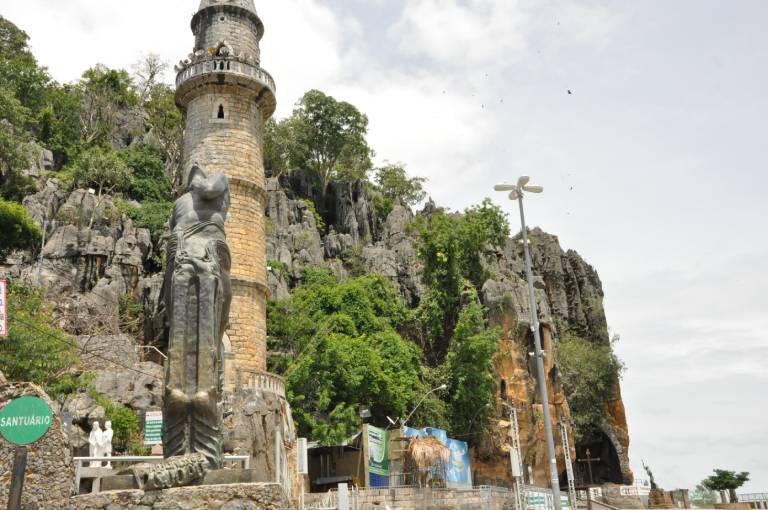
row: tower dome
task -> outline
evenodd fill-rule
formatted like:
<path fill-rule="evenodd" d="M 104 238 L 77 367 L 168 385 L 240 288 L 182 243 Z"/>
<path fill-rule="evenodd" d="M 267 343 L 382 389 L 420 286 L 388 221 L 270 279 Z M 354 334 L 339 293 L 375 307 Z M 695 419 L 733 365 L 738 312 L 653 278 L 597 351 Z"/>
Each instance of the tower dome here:
<path fill-rule="evenodd" d="M 223 5 L 228 5 L 241 7 L 247 9 L 251 11 L 256 12 L 255 5 L 253 0 L 201 0 L 200 6 L 198 10 L 199 12 L 209 7 Z"/>

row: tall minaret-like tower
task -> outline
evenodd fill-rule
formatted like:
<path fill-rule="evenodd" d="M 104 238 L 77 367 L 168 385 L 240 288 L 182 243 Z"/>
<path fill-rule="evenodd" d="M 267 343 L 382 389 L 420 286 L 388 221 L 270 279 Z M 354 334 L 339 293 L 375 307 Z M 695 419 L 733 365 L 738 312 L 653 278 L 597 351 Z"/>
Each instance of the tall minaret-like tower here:
<path fill-rule="evenodd" d="M 234 361 L 225 363 L 227 386 L 234 381 L 233 368 L 252 373 L 266 370 L 266 267 L 264 211 L 266 194 L 262 152 L 264 123 L 273 114 L 276 105 L 274 80 L 260 65 L 259 42 L 265 29 L 256 12 L 253 0 L 202 0 L 198 11 L 193 17 L 191 25 L 195 40 L 194 52 L 177 66 L 176 103 L 185 115 L 185 127 L 182 164 L 185 177 L 195 163 L 208 172 L 220 171 L 229 177 L 232 202 L 226 226 L 227 235 L 233 259 L 232 272 L 233 297 L 227 333 Z"/>

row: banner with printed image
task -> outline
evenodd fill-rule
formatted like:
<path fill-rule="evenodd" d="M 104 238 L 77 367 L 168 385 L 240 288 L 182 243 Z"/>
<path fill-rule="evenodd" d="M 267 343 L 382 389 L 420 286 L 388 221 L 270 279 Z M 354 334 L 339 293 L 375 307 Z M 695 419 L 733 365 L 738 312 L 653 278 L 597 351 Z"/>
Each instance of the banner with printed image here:
<path fill-rule="evenodd" d="M 389 476 L 390 472 L 388 454 L 388 434 L 387 430 L 368 425 L 367 430 L 369 485 L 372 487 L 389 487 Z"/>

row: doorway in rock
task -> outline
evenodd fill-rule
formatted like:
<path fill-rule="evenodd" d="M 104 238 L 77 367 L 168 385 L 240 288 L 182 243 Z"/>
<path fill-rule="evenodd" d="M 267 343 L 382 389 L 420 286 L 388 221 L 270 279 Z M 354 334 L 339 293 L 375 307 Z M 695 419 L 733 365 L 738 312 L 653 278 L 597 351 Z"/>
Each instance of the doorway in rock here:
<path fill-rule="evenodd" d="M 576 448 L 576 456 L 573 460 L 574 477 L 577 486 L 589 485 L 589 471 L 587 467 L 587 462 L 581 462 L 578 460 L 595 459 L 601 459 L 596 462 L 591 462 L 593 480 L 595 485 L 601 485 L 606 483 L 625 484 L 617 452 L 607 435 L 600 430 L 584 440 L 577 441 Z M 564 470 L 560 474 L 560 484 L 567 486 L 567 478 Z"/>

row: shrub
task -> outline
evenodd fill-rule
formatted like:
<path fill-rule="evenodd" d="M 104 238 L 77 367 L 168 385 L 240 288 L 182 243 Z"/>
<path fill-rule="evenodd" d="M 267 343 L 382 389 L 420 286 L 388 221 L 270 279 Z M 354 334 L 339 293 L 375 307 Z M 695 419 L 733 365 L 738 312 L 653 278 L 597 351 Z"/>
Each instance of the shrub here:
<path fill-rule="evenodd" d="M 37 225 L 24 207 L 19 204 L 6 201 L 0 198 L 0 260 L 4 259 L 8 254 L 14 250 L 35 248 L 41 240 L 42 234 L 41 230 Z"/>

